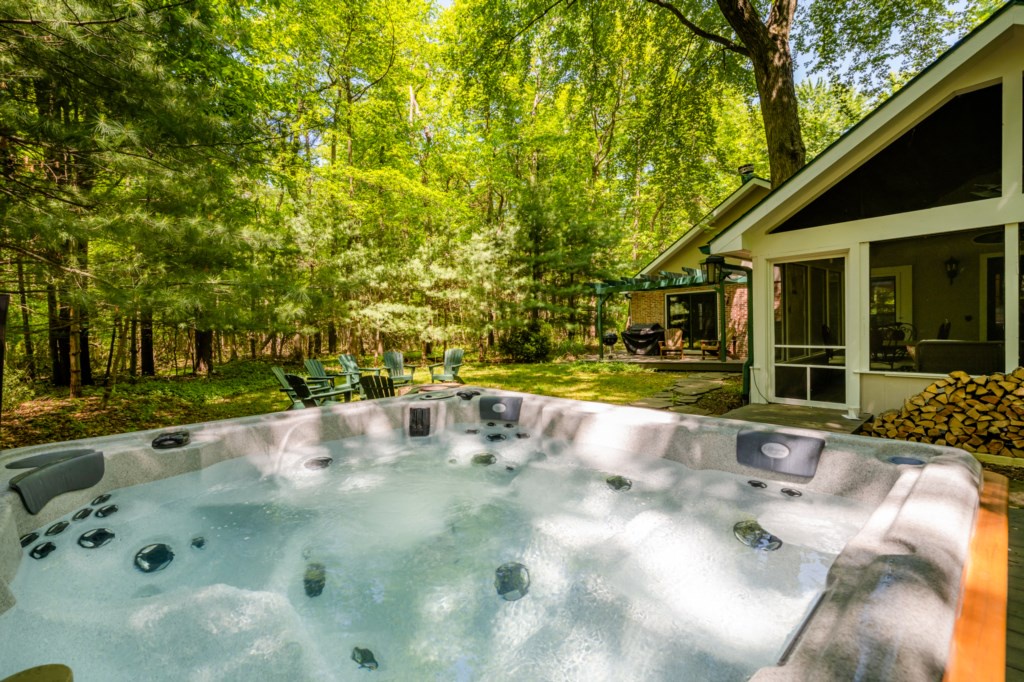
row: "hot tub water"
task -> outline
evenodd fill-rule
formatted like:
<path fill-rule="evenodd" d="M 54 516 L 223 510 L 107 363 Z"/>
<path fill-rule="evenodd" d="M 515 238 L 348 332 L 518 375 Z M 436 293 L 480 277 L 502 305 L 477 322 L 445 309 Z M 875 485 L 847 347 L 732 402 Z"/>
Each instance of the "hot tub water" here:
<path fill-rule="evenodd" d="M 589 454 L 570 443 L 533 436 L 500 426 L 461 425 L 428 439 L 359 436 L 294 450 L 277 460 L 240 458 L 177 477 L 115 491 L 105 505 L 116 504 L 117 511 L 102 519 L 89 514 L 50 539 L 58 547 L 43 560 L 24 558 L 11 587 L 19 602 L 0 618 L 0 677 L 45 662 L 64 661 L 81 680 L 135 680 L 160 674 L 182 680 L 614 680 L 745 679 L 762 666 L 773 665 L 819 593 L 834 557 L 865 522 L 872 509 L 852 500 L 807 492 L 797 498 L 784 495 L 779 484 L 751 485 L 748 478 L 719 471 L 693 471 L 673 461 L 619 456 L 616 471 L 596 471 L 585 465 Z M 495 587 L 497 569 L 519 563 L 529 572 L 529 589 L 517 600 L 502 599 Z M 784 543 L 775 551 L 756 550 L 737 540 L 734 525 L 751 519 Z M 174 555 L 164 567 L 146 574 L 132 563 L 140 548 L 164 543 Z M 115 537 L 92 550 L 78 545 L 80 535 L 104 527 Z M 378 669 L 361 668 L 352 657 L 355 648 L 373 651 Z M 322 584 L 316 597 L 308 591 L 309 568 Z M 612 489 L 610 476 L 623 476 L 631 485 Z"/>

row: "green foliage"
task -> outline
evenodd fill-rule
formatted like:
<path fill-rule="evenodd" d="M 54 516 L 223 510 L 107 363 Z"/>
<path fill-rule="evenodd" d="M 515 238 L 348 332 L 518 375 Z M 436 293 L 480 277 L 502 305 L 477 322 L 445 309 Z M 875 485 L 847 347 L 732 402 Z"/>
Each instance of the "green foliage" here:
<path fill-rule="evenodd" d="M 2 404 L 3 413 L 6 414 L 34 397 L 32 386 L 26 371 L 16 366 L 9 366 L 4 369 Z"/>
<path fill-rule="evenodd" d="M 528 325 L 512 327 L 501 334 L 499 345 L 499 350 L 504 356 L 517 363 L 536 363 L 545 362 L 550 359 L 552 351 L 551 336 L 549 326 L 534 323 Z"/>

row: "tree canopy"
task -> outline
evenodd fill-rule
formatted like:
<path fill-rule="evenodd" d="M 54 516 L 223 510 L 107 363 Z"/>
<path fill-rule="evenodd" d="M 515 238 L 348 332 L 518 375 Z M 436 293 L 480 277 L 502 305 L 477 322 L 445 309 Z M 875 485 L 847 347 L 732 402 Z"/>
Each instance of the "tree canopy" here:
<path fill-rule="evenodd" d="M 424 350 L 458 343 L 486 353 L 506 330 L 526 323 L 547 325 L 564 351 L 576 349 L 594 322 L 586 282 L 636 271 L 739 185 L 734 168 L 750 162 L 778 182 L 836 138 L 908 73 L 920 68 L 992 9 L 980 1 L 947 6 L 937 0 L 843 4 L 818 1 L 692 0 L 464 0 L 446 8 L 423 0 L 66 0 L 11 0 L 0 9 L 0 230 L 5 289 L 15 295 L 10 324 L 21 332 L 8 359 L 29 372 L 77 389 L 101 371 L 91 360 L 151 375 L 157 366 L 209 371 L 216 353 L 378 354 L 388 347 Z M 797 83 L 795 61 L 804 60 L 816 78 Z M 131 337 L 121 357 L 110 337 Z"/>

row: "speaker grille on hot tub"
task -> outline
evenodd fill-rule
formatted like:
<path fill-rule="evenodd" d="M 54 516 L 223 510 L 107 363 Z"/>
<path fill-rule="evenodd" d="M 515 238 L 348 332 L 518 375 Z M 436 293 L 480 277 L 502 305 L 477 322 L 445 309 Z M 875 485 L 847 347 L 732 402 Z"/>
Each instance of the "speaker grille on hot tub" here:
<path fill-rule="evenodd" d="M 737 435 L 737 462 L 752 467 L 773 472 L 810 478 L 814 476 L 824 445 L 824 440 L 814 437 L 797 435 L 779 432 L 748 430 L 741 430 Z"/>

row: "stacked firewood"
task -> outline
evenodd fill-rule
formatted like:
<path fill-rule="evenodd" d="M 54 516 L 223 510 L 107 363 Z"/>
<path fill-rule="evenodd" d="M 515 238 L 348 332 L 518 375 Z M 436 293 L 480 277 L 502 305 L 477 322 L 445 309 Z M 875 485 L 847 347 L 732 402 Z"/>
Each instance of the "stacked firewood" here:
<path fill-rule="evenodd" d="M 1024 458 L 1024 368 L 1019 368 L 1010 373 L 973 377 L 959 370 L 930 385 L 922 392 L 906 400 L 901 409 L 885 411 L 861 429 L 863 434 L 887 438 L 954 446 L 971 452 Z"/>

